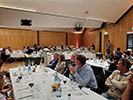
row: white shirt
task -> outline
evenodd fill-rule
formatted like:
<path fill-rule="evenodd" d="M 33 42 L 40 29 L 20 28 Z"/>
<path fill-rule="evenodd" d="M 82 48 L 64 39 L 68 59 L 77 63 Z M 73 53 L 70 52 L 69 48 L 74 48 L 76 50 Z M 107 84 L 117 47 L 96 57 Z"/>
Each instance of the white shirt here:
<path fill-rule="evenodd" d="M 7 49 L 6 48 L 5 55 L 10 55 L 12 53 Z"/>
<path fill-rule="evenodd" d="M 0 100 L 7 100 L 4 95 L 0 93 Z"/>

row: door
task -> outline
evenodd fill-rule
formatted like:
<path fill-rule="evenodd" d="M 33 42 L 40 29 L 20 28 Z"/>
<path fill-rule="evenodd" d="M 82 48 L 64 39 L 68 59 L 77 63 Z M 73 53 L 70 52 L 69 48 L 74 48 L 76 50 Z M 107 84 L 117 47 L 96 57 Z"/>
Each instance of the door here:
<path fill-rule="evenodd" d="M 109 39 L 109 35 L 104 35 L 104 53 L 103 53 L 105 56 L 106 48 L 106 43 L 107 43 Z"/>

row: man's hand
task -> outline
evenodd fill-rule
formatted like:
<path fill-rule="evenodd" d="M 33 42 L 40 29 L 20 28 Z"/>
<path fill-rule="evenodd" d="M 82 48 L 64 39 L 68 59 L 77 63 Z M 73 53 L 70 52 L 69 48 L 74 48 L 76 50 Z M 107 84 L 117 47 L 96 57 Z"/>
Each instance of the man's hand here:
<path fill-rule="evenodd" d="M 13 100 L 13 98 L 7 98 L 7 100 Z"/>
<path fill-rule="evenodd" d="M 131 75 L 127 80 L 128 84 L 132 89 L 133 87 L 133 77 Z"/>
<path fill-rule="evenodd" d="M 76 68 L 72 66 L 70 66 L 69 69 L 71 74 L 75 74 L 76 72 Z"/>

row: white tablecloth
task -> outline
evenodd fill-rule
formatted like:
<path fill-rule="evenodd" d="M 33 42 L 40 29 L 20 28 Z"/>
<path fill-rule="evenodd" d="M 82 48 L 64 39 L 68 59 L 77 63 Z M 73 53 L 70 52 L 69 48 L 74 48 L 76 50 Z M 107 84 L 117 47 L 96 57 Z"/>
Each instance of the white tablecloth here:
<path fill-rule="evenodd" d="M 71 93 L 71 100 L 108 100 L 106 99 L 98 94 L 97 94 L 90 90 L 84 87 L 84 88 L 81 89 L 83 90 L 79 90 L 78 85 L 78 83 L 70 81 L 69 79 L 62 75 L 58 74 L 59 78 L 67 80 L 67 82 L 65 86 L 61 80 L 62 92 L 62 96 L 59 98 L 56 97 L 56 92 L 53 92 L 51 87 L 54 82 L 54 76 L 53 76 L 55 72 L 51 69 L 47 68 L 48 72 L 43 72 L 41 68 L 38 67 L 36 72 L 33 72 L 32 75 L 34 78 L 34 86 L 38 84 L 41 87 L 40 92 L 36 92 L 36 89 L 34 92 L 34 96 L 31 96 L 31 93 L 28 85 L 29 81 L 28 83 L 23 76 L 20 82 L 17 82 L 17 77 L 16 73 L 18 73 L 18 69 L 16 68 L 8 69 L 10 70 L 10 74 L 12 82 L 14 96 L 14 100 L 68 100 L 68 93 Z M 27 72 L 29 71 L 25 70 L 25 73 Z M 26 75 L 28 76 L 30 76 L 31 75 Z M 26 78 L 27 80 L 29 79 L 27 78 Z M 25 75 L 27 74 L 23 74 Z"/>
<path fill-rule="evenodd" d="M 103 68 L 103 70 L 104 74 L 106 69 L 107 71 L 109 67 L 108 66 L 109 64 L 105 61 L 101 63 L 101 61 L 94 62 L 96 61 L 92 60 L 87 60 L 86 63 L 91 66 L 99 67 Z"/>
<path fill-rule="evenodd" d="M 24 53 L 11 53 L 10 57 L 15 58 L 19 58 L 24 57 Z"/>

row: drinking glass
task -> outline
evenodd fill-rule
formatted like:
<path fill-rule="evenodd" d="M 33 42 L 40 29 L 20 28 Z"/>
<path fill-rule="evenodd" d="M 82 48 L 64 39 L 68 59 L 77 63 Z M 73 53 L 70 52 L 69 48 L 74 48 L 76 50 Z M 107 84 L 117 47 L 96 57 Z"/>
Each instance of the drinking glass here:
<path fill-rule="evenodd" d="M 80 90 L 82 89 L 83 85 L 81 84 L 78 85 L 78 86 Z M 83 95 L 81 93 L 80 91 L 80 95 Z"/>
<path fill-rule="evenodd" d="M 32 66 L 34 66 L 34 61 L 31 61 Z"/>
<path fill-rule="evenodd" d="M 40 60 L 40 67 L 42 64 L 42 60 Z"/>
<path fill-rule="evenodd" d="M 20 62 L 17 67 L 20 74 L 21 68 Z"/>
<path fill-rule="evenodd" d="M 39 97 L 39 93 L 41 90 L 41 88 L 39 84 L 35 84 L 34 87 L 36 91 L 36 97 L 38 98 Z"/>
<path fill-rule="evenodd" d="M 79 85 L 78 83 L 78 86 L 80 90 L 80 95 L 82 95 L 81 90 L 83 86 L 83 81 L 81 81 Z"/>
<path fill-rule="evenodd" d="M 30 91 L 33 96 L 32 96 L 34 99 L 34 90 L 35 92 L 34 83 L 34 76 L 32 75 L 29 76 L 28 84 L 30 88 Z"/>
<path fill-rule="evenodd" d="M 63 84 L 64 82 L 63 88 L 66 88 L 66 86 L 65 86 L 67 82 L 67 79 L 63 79 Z"/>

